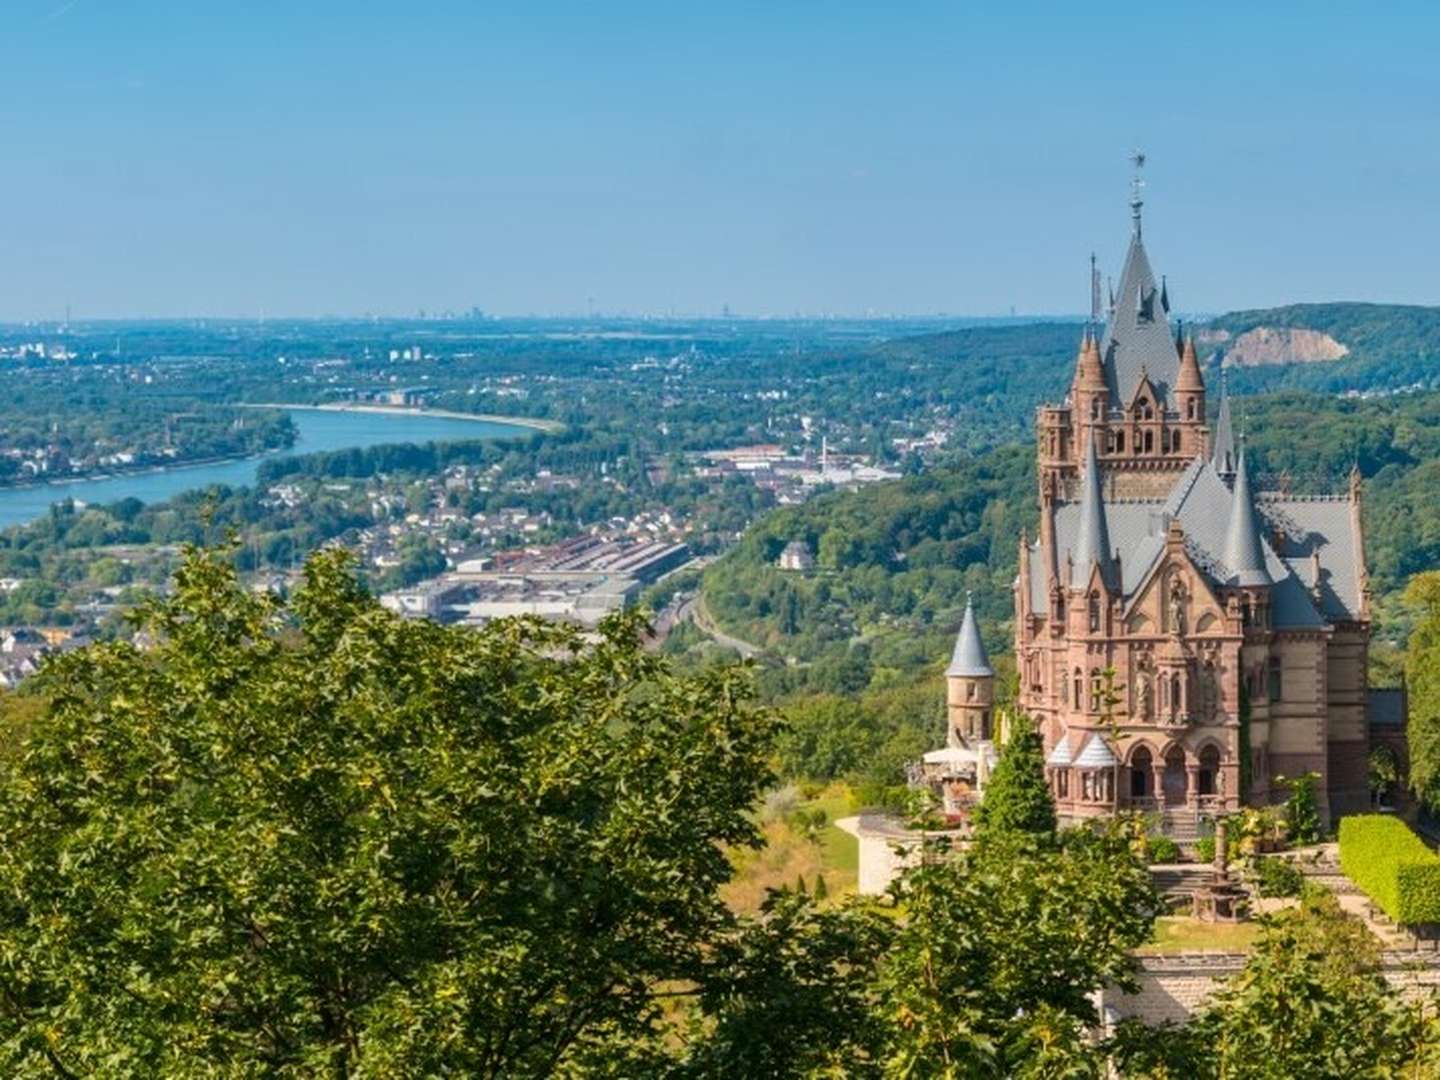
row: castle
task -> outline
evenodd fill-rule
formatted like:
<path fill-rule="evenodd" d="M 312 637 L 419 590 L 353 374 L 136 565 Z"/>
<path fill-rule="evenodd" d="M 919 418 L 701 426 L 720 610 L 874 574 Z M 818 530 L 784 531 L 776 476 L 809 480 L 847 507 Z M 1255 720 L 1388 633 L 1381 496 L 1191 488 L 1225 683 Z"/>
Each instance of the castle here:
<path fill-rule="evenodd" d="M 1131 808 L 1157 812 L 1174 821 L 1280 801 L 1288 794 L 1281 778 L 1316 772 L 1321 810 L 1329 818 L 1368 807 L 1367 667 L 1370 620 L 1358 473 L 1341 494 L 1306 496 L 1257 490 L 1222 392 L 1213 428 L 1207 418 L 1207 389 L 1193 338 L 1171 330 L 1168 283 L 1156 281 L 1144 246 L 1137 184 L 1128 252 L 1102 335 L 1086 329 L 1067 399 L 1037 410 L 1038 537 L 1021 536 L 1014 595 L 1018 705 L 1043 735 L 1048 775 L 1060 817 L 1071 822 Z M 951 665 L 948 745 L 975 749 L 981 771 L 988 746 L 993 678 L 974 665 Z M 979 641 L 968 609 L 956 658 Z"/>

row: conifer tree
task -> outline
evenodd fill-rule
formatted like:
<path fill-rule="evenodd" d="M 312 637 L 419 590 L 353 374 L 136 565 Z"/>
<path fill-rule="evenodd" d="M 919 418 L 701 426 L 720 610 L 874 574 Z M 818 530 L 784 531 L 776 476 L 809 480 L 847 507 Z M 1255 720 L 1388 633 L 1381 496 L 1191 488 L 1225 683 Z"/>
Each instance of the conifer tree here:
<path fill-rule="evenodd" d="M 987 783 L 982 801 L 975 814 L 976 836 L 981 839 L 991 835 L 1022 833 L 1044 836 L 1053 835 L 1056 829 L 1056 815 L 1052 796 L 1044 774 L 1043 745 L 1040 737 L 1027 717 L 1018 714 L 1012 722 L 1012 732 Z"/>

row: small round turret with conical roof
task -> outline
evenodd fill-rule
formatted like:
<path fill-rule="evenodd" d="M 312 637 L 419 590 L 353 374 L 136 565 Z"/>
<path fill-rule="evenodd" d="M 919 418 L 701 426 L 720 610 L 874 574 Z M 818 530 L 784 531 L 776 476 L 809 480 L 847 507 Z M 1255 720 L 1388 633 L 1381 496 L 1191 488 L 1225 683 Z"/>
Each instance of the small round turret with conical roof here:
<path fill-rule="evenodd" d="M 968 596 L 965 612 L 950 663 L 945 672 L 947 684 L 947 744 L 953 746 L 991 738 L 994 674 L 981 639 L 971 600 Z"/>

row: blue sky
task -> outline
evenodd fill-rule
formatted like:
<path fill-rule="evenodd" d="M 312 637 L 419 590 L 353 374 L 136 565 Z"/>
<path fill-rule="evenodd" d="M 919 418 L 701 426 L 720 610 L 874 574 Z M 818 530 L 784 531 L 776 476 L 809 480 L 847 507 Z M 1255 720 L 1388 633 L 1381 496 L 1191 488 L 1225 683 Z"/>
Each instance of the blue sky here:
<path fill-rule="evenodd" d="M 1440 303 L 1440 64 L 1440 12 L 1431 7 L 1299 5 L 754 4 L 497 4 L 451 0 L 253 0 L 6 0 L 0 7 L 0 318 L 54 318 L 70 302 L 77 316 L 415 313 L 478 306 L 497 313 L 691 311 L 982 314 L 1081 311 L 1087 304 L 1088 252 L 1116 273 L 1128 230 L 1126 152 L 1137 143 L 1147 150 L 1146 240 L 1182 311 L 1341 298 Z"/>

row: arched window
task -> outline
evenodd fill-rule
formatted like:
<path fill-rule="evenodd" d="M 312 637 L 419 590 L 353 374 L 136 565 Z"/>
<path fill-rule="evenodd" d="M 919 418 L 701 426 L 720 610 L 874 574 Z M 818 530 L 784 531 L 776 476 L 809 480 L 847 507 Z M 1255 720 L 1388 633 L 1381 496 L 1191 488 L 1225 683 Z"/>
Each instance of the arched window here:
<path fill-rule="evenodd" d="M 1092 632 L 1098 632 L 1101 628 L 1101 606 L 1098 592 L 1092 591 L 1089 598 L 1089 630 Z"/>
<path fill-rule="evenodd" d="M 1090 710 L 1098 713 L 1101 709 L 1102 685 L 1101 676 L 1098 669 L 1092 669 L 1090 681 Z"/>
<path fill-rule="evenodd" d="M 1078 710 L 1083 707 L 1083 675 L 1081 670 L 1077 667 L 1074 671 L 1073 680 L 1073 696 L 1072 705 L 1074 709 Z"/>
<path fill-rule="evenodd" d="M 1192 398 L 1187 401 L 1187 419 L 1193 422 L 1196 418 L 1197 403 L 1195 399 Z"/>
<path fill-rule="evenodd" d="M 1153 419 L 1153 411 L 1152 406 L 1149 400 L 1142 398 L 1136 405 L 1137 412 L 1141 419 L 1145 420 L 1149 420 Z"/>
<path fill-rule="evenodd" d="M 1181 452 L 1181 442 L 1182 436 L 1180 430 L 1176 430 L 1172 432 L 1171 445 L 1171 452 L 1177 454 Z"/>
<path fill-rule="evenodd" d="M 1203 795 L 1216 795 L 1217 787 L 1217 779 L 1220 767 L 1220 753 L 1214 745 L 1208 745 L 1200 752 L 1199 759 L 1200 768 L 1198 779 L 1198 794 Z"/>
<path fill-rule="evenodd" d="M 1173 711 L 1177 714 L 1185 712 L 1181 676 L 1177 673 L 1171 675 L 1171 706 Z"/>
<path fill-rule="evenodd" d="M 1100 399 L 1096 398 L 1091 400 L 1091 421 L 1097 421 L 1100 419 L 1101 409 L 1101 404 Z"/>
<path fill-rule="evenodd" d="M 1154 436 L 1152 431 L 1147 430 L 1143 434 L 1143 449 L 1145 453 L 1152 453 L 1154 449 Z"/>
<path fill-rule="evenodd" d="M 1141 799 L 1149 795 L 1153 780 L 1152 774 L 1153 758 L 1148 748 L 1142 746 L 1135 751 L 1131 758 L 1130 773 L 1130 795 L 1132 799 Z"/>
<path fill-rule="evenodd" d="M 1115 434 L 1115 452 L 1122 454 L 1125 452 L 1125 435 L 1123 431 Z"/>

